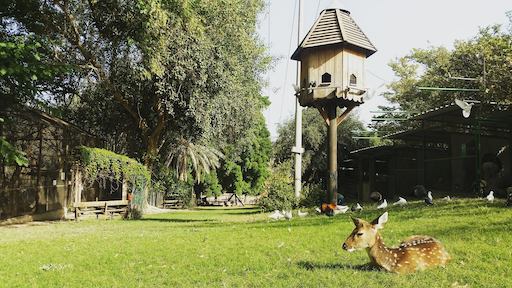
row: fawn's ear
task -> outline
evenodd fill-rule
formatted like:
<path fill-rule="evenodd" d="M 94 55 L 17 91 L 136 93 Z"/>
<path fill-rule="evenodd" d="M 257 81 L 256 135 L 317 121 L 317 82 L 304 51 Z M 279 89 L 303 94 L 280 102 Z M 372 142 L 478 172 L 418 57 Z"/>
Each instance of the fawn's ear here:
<path fill-rule="evenodd" d="M 362 225 L 361 223 L 361 219 L 357 218 L 355 218 L 351 216 L 351 218 L 355 226 L 358 227 Z"/>
<path fill-rule="evenodd" d="M 381 229 L 385 226 L 384 225 L 388 220 L 388 212 L 385 212 L 377 218 L 371 222 L 375 229 Z"/>

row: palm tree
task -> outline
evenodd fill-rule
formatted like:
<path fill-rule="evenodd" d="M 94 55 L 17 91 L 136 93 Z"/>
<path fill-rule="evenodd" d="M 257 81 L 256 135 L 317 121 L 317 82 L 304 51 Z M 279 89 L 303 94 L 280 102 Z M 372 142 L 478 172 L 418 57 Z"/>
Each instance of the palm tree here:
<path fill-rule="evenodd" d="M 166 166 L 170 167 L 172 166 L 176 172 L 176 175 L 179 180 L 186 181 L 188 176 L 189 166 L 191 166 L 196 182 L 201 183 L 202 175 L 210 173 L 211 170 L 220 167 L 220 161 L 224 156 L 221 152 L 211 147 L 192 143 L 192 142 L 183 138 L 179 138 L 172 146 L 165 162 Z"/>

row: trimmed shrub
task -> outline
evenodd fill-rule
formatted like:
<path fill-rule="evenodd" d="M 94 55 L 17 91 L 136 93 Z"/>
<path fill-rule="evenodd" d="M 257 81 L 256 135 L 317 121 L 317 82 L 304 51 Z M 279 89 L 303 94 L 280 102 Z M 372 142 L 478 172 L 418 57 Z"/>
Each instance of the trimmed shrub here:
<path fill-rule="evenodd" d="M 293 178 L 291 176 L 291 162 L 285 162 L 278 165 L 272 169 L 272 172 L 265 184 L 265 190 L 259 202 L 260 207 L 265 211 L 282 210 L 288 210 L 297 206 L 298 202 L 294 194 Z"/>

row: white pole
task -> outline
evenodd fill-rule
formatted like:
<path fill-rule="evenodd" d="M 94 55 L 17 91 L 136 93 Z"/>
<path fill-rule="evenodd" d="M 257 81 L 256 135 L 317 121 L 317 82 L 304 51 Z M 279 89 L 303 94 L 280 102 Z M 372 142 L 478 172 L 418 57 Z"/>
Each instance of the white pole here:
<path fill-rule="evenodd" d="M 295 155 L 295 166 L 294 173 L 295 195 L 298 199 L 301 194 L 302 157 L 304 150 L 302 147 L 302 108 L 299 103 L 298 98 L 296 98 L 295 121 L 295 134 L 296 136 L 295 147 L 292 148 L 292 151 Z M 302 17 L 303 19 L 302 10 L 302 0 L 297 0 L 299 1 L 298 14 L 298 26 L 297 41 L 299 47 L 301 39 Z M 296 83 L 299 88 L 300 86 L 300 70 L 301 68 L 300 61 L 297 61 L 296 79 Z"/>

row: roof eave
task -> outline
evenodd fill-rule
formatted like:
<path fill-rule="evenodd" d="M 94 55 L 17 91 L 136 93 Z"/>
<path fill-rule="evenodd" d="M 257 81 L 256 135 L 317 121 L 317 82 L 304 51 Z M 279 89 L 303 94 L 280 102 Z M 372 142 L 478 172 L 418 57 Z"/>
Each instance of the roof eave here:
<path fill-rule="evenodd" d="M 348 42 L 342 42 L 340 43 L 334 43 L 326 45 L 311 47 L 304 48 L 301 46 L 297 48 L 294 52 L 291 57 L 291 59 L 297 61 L 301 61 L 303 51 L 306 50 L 322 47 L 339 46 L 342 48 L 348 47 L 362 52 L 366 55 L 366 59 L 378 51 L 375 49 L 370 49 L 352 44 Z"/>

